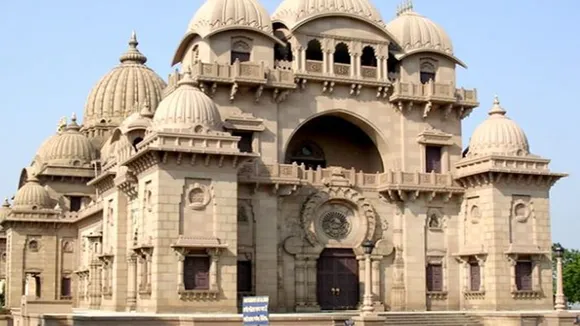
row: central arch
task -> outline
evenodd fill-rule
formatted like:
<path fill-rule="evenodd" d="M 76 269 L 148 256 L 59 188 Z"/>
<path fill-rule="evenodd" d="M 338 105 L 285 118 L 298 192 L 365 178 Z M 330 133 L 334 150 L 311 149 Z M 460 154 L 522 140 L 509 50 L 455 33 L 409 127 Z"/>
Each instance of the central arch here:
<path fill-rule="evenodd" d="M 369 173 L 384 172 L 386 161 L 387 145 L 382 134 L 367 121 L 344 110 L 332 110 L 315 115 L 299 124 L 294 130 L 286 142 L 284 157 L 284 163 L 289 164 L 295 162 L 299 164 L 303 163 L 309 168 L 338 166 L 349 169 L 353 168 L 357 170 Z"/>

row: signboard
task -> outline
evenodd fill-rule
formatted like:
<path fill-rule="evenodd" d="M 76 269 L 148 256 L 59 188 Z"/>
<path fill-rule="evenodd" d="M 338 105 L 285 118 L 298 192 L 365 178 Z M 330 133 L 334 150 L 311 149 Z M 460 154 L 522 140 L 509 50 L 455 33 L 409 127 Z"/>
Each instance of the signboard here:
<path fill-rule="evenodd" d="M 243 297 L 242 309 L 243 325 L 246 326 L 269 326 L 268 308 L 269 302 L 269 296 L 257 296 L 255 297 Z"/>

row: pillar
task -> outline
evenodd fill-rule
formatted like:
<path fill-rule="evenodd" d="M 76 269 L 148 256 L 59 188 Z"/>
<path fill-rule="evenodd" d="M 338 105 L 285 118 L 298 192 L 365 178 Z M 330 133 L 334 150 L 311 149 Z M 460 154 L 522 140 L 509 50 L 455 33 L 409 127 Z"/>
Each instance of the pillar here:
<path fill-rule="evenodd" d="M 295 282 L 296 310 L 300 310 L 304 307 L 306 303 L 305 298 L 305 268 L 306 264 L 305 260 L 301 257 L 297 257 L 295 263 Z"/>
<path fill-rule="evenodd" d="M 372 288 L 373 302 L 376 303 L 380 304 L 380 258 L 375 258 L 372 262 Z"/>
<path fill-rule="evenodd" d="M 315 310 L 319 309 L 317 298 L 317 257 L 310 257 L 306 260 L 307 278 L 307 304 L 309 307 L 309 309 Z"/>
<path fill-rule="evenodd" d="M 136 311 L 136 304 L 137 294 L 136 290 L 137 274 L 136 276 L 137 269 L 137 265 L 136 267 L 137 260 L 135 255 L 129 255 L 127 259 L 128 265 L 128 277 L 127 294 L 127 298 L 126 311 Z"/>

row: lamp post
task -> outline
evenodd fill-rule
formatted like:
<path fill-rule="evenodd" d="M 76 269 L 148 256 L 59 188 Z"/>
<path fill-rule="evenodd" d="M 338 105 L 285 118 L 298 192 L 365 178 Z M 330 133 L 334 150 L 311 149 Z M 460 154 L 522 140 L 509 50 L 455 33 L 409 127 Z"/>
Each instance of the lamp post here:
<path fill-rule="evenodd" d="M 554 255 L 556 258 L 556 284 L 555 307 L 555 311 L 562 311 L 566 310 L 566 305 L 564 297 L 563 288 L 563 270 L 562 258 L 564 250 L 565 249 L 559 244 L 554 247 Z"/>
<path fill-rule="evenodd" d="M 372 280 L 371 254 L 375 246 L 374 242 L 370 239 L 366 239 L 362 244 L 363 249 L 365 256 L 365 281 L 362 312 L 365 313 L 371 313 L 374 311 L 373 300 L 373 296 L 371 292 L 371 284 Z"/>

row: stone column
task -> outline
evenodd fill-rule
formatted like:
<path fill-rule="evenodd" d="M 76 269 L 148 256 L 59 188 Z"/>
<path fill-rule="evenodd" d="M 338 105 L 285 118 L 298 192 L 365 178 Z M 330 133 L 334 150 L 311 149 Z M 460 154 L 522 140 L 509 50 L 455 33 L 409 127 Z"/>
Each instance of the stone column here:
<path fill-rule="evenodd" d="M 350 77 L 353 78 L 355 77 L 356 73 L 356 67 L 357 65 L 356 60 L 356 56 L 355 54 L 351 52 L 350 55 Z"/>
<path fill-rule="evenodd" d="M 373 302 L 375 303 L 379 303 L 380 301 L 380 269 L 379 271 L 380 263 L 380 258 L 376 257 L 372 262 L 372 290 Z"/>
<path fill-rule="evenodd" d="M 480 268 L 480 286 L 479 291 L 483 292 L 484 290 L 485 292 L 485 261 L 482 259 L 478 258 L 478 264 Z"/>
<path fill-rule="evenodd" d="M 357 256 L 356 258 L 358 262 L 359 274 L 359 305 L 362 305 L 364 296 L 364 285 L 365 281 L 364 277 L 365 273 L 364 254 L 363 256 Z"/>
<path fill-rule="evenodd" d="M 217 280 L 217 276 L 219 255 L 218 251 L 214 249 L 211 255 L 210 276 L 209 274 L 210 282 L 210 289 L 213 290 L 218 290 Z"/>
<path fill-rule="evenodd" d="M 178 287 L 178 292 L 185 290 L 183 281 L 183 277 L 184 265 L 185 256 L 181 254 L 177 254 L 178 261 L 177 268 L 177 276 L 176 274 Z"/>
<path fill-rule="evenodd" d="M 311 309 L 315 310 L 318 308 L 317 293 L 317 261 L 315 257 L 310 257 L 306 260 L 307 278 L 307 304 Z"/>
<path fill-rule="evenodd" d="M 386 78 L 386 72 L 384 72 L 382 68 L 383 64 L 384 58 L 377 55 L 376 57 L 377 63 L 376 79 L 379 80 L 380 80 L 383 78 L 387 79 Z M 384 75 L 385 77 L 382 76 Z"/>
<path fill-rule="evenodd" d="M 362 309 L 363 313 L 369 313 L 374 311 L 373 303 L 372 286 L 372 275 L 371 258 L 370 254 L 365 254 L 365 273 L 364 290 L 363 305 Z"/>
<path fill-rule="evenodd" d="M 388 79 L 388 63 L 387 65 L 388 59 L 386 58 L 385 57 L 383 61 L 382 61 L 383 79 L 386 80 Z"/>
<path fill-rule="evenodd" d="M 296 299 L 295 297 L 297 309 L 298 311 L 300 307 L 304 307 L 306 302 L 305 299 L 305 268 L 306 264 L 305 260 L 301 257 L 296 257 L 295 264 L 295 292 Z"/>
<path fill-rule="evenodd" d="M 128 267 L 128 276 L 127 297 L 127 301 L 126 305 L 127 305 L 126 309 L 129 311 L 136 311 L 136 306 L 137 299 L 136 284 L 137 281 L 136 276 L 136 271 L 137 267 L 136 264 L 137 260 L 135 255 L 132 254 L 127 257 Z"/>
<path fill-rule="evenodd" d="M 145 266 L 145 259 L 140 255 L 138 258 L 137 274 L 138 280 L 138 291 L 142 291 L 146 285 L 144 280 L 145 276 L 145 270 L 144 272 Z"/>
<path fill-rule="evenodd" d="M 561 254 L 556 257 L 557 277 L 556 291 L 555 302 L 555 310 L 559 311 L 563 311 L 566 310 L 566 303 L 564 298 L 563 287 L 563 267 Z"/>
<path fill-rule="evenodd" d="M 334 75 L 334 52 L 329 52 L 328 56 L 329 62 L 329 66 L 330 72 L 329 70 L 330 75 Z"/>
<path fill-rule="evenodd" d="M 306 48 L 302 47 L 301 46 L 300 53 L 300 60 L 301 64 L 300 71 L 306 71 Z"/>
<path fill-rule="evenodd" d="M 322 69 L 323 74 L 327 74 L 328 72 L 328 53 L 326 50 L 323 50 L 323 71 Z"/>

